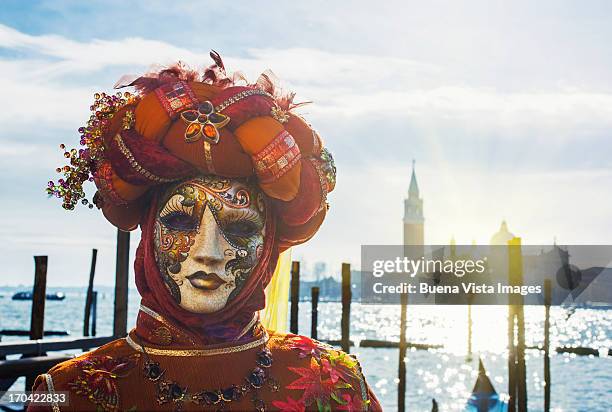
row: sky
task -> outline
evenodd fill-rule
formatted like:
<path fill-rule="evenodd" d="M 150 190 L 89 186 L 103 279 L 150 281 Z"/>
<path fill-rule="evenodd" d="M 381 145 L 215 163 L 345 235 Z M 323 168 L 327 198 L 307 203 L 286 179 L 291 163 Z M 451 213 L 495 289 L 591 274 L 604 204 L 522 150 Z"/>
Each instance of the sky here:
<path fill-rule="evenodd" d="M 114 280 L 116 230 L 95 210 L 64 211 L 56 199 L 47 199 L 44 188 L 48 180 L 57 178 L 55 168 L 64 164 L 59 144 L 78 145 L 78 128 L 85 123 L 94 92 L 109 91 L 121 74 L 145 72 L 152 64 L 168 64 L 180 59 L 197 68 L 210 65 L 209 49 L 220 51 L 229 70 L 242 70 L 250 80 L 269 67 L 297 94 L 296 101 L 314 101 L 300 111 L 316 128 L 335 157 L 338 170 L 337 188 L 329 197 L 331 209 L 321 230 L 310 242 L 294 249 L 292 257 L 303 261 L 307 270 L 317 261 L 327 262 L 331 274 L 345 261 L 358 267 L 361 244 L 401 244 L 403 200 L 407 193 L 413 158 L 424 204 L 426 243 L 446 244 L 453 235 L 458 244 L 487 243 L 503 219 L 524 244 L 552 244 L 554 237 L 561 244 L 610 244 L 609 230 L 612 174 L 612 43 L 612 3 L 601 1 L 431 1 L 246 2 L 160 1 L 121 2 L 3 1 L 0 15 L 0 254 L 0 285 L 32 284 L 34 255 L 49 255 L 48 285 L 86 285 L 92 248 L 99 248 L 96 284 L 112 285 Z M 140 237 L 137 231 L 132 236 L 132 254 Z"/>

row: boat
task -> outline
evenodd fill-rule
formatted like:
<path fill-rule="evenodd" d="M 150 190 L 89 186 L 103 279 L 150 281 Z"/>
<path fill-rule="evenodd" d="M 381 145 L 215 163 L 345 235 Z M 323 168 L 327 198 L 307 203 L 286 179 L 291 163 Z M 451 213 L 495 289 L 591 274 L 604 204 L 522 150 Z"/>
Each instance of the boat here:
<path fill-rule="evenodd" d="M 32 300 L 33 296 L 32 292 L 17 292 L 12 296 L 12 300 Z M 52 300 L 61 301 L 65 299 L 65 294 L 62 292 L 56 292 L 54 293 L 47 293 L 46 296 L 46 300 Z"/>
<path fill-rule="evenodd" d="M 65 294 L 62 292 L 57 292 L 53 293 L 50 293 L 46 294 L 46 299 L 49 300 L 54 300 L 61 301 L 65 299 Z"/>
<path fill-rule="evenodd" d="M 508 412 L 508 403 L 501 399 L 499 395 L 494 388 L 487 374 L 483 364 L 482 359 L 479 359 L 479 373 L 471 395 L 463 412 Z"/>

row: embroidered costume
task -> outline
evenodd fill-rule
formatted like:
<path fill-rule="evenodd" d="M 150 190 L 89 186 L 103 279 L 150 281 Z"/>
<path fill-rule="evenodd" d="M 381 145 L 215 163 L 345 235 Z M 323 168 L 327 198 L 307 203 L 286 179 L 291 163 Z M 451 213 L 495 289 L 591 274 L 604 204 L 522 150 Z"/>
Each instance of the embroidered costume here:
<path fill-rule="evenodd" d="M 48 193 L 61 199 L 66 210 L 81 204 L 98 207 L 112 224 L 125 231 L 141 227 L 142 234 L 135 261 L 136 284 L 142 299 L 135 329 L 125 337 L 55 367 L 35 381 L 34 391 L 69 391 L 71 404 L 61 410 L 137 411 L 154 410 L 274 410 L 291 411 L 320 410 L 378 411 L 381 407 L 364 379 L 357 359 L 309 338 L 267 330 L 260 321 L 260 312 L 266 305 L 265 287 L 277 283 L 279 255 L 292 246 L 305 242 L 315 234 L 327 213 L 327 196 L 335 187 L 335 167 L 318 134 L 301 117 L 293 113 L 293 94 L 282 94 L 270 72 L 265 73 L 252 85 L 237 75 L 228 75 L 218 54 L 212 53 L 215 63 L 201 75 L 180 65 L 136 78 L 121 79 L 116 87 L 135 86 L 137 93 L 96 94 L 89 123 L 80 129 L 82 149 L 63 150 L 70 164 L 57 170 L 65 176 L 47 187 Z M 93 180 L 98 190 L 91 201 L 85 198 L 83 183 Z M 46 408 L 31 406 L 29 410 L 60 410 L 59 404 Z"/>

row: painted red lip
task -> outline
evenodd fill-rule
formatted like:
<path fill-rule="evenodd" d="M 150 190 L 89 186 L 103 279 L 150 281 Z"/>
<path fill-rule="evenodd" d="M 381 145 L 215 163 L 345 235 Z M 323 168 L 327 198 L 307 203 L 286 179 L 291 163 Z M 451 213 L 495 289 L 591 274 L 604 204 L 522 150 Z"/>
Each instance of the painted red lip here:
<path fill-rule="evenodd" d="M 203 271 L 198 271 L 186 277 L 189 281 L 193 287 L 202 290 L 216 290 L 222 285 L 227 282 L 220 278 L 217 274 L 213 273 L 207 273 Z"/>

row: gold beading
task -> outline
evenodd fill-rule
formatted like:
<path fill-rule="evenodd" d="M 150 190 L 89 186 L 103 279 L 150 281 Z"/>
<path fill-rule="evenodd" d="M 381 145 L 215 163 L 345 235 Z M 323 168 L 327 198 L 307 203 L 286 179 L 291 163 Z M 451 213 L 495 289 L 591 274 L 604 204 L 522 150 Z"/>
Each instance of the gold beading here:
<path fill-rule="evenodd" d="M 144 168 L 136 161 L 128 147 L 126 146 L 121 137 L 119 133 L 115 136 L 115 140 L 121 152 L 126 158 L 134 170 L 146 177 L 147 179 L 161 183 L 166 183 L 171 182 L 176 179 L 168 179 L 157 176 L 153 174 Z"/>
<path fill-rule="evenodd" d="M 232 96 L 225 100 L 220 104 L 215 107 L 215 111 L 219 113 L 231 105 L 236 103 L 241 100 L 247 97 L 255 95 L 260 95 L 268 97 L 274 100 L 274 97 L 268 93 L 262 90 L 258 89 L 248 89 L 250 90 L 245 90 Z"/>
<path fill-rule="evenodd" d="M 265 345 L 269 339 L 269 335 L 264 331 L 263 336 L 257 340 L 240 345 L 227 347 L 204 349 L 161 349 L 149 347 L 145 347 L 146 353 L 150 355 L 167 356 L 192 357 L 213 356 L 235 353 L 245 351 Z M 130 335 L 129 335 L 124 338 L 130 347 L 139 352 L 144 353 L 143 349 L 140 343 L 135 342 Z"/>

